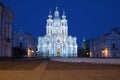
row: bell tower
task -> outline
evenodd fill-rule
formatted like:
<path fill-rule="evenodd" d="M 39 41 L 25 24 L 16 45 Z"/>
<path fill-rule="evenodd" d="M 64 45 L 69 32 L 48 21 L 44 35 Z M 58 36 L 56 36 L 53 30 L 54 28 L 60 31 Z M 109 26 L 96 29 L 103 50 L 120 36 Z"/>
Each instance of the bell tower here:
<path fill-rule="evenodd" d="M 53 21 L 51 11 L 50 9 L 49 13 L 46 26 L 46 33 L 47 35 L 51 35 L 52 33 Z"/>
<path fill-rule="evenodd" d="M 56 5 L 56 9 L 54 13 L 54 18 L 59 18 L 59 14 L 58 7 Z"/>

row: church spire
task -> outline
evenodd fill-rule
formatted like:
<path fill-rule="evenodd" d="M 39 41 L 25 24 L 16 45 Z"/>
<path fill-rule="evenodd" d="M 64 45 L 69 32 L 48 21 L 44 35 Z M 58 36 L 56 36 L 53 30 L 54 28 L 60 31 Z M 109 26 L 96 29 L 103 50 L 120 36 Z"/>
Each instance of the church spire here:
<path fill-rule="evenodd" d="M 86 49 L 86 41 L 84 36 L 82 43 L 82 48 L 85 49 Z"/>
<path fill-rule="evenodd" d="M 59 14 L 58 7 L 56 5 L 56 9 L 54 13 L 54 18 L 59 18 Z"/>
<path fill-rule="evenodd" d="M 58 11 L 58 7 L 56 5 L 56 11 Z"/>
<path fill-rule="evenodd" d="M 49 12 L 48 18 L 51 19 L 52 18 L 51 9 Z"/>
<path fill-rule="evenodd" d="M 65 19 L 66 18 L 65 11 L 63 11 L 63 13 L 62 18 Z"/>

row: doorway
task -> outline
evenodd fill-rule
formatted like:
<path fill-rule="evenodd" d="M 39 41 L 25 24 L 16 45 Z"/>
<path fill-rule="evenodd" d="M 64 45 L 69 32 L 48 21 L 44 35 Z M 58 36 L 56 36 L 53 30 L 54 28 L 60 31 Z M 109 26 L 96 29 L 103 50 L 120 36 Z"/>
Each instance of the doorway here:
<path fill-rule="evenodd" d="M 60 57 L 60 49 L 57 49 L 57 57 Z"/>

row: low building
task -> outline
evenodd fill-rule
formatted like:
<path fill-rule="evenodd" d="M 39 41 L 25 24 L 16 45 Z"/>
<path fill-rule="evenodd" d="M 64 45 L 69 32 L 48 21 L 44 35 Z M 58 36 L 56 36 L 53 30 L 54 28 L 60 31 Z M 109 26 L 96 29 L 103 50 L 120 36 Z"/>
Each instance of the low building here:
<path fill-rule="evenodd" d="M 90 41 L 90 57 L 120 57 L 120 28 L 115 28 L 113 29 L 108 33 L 96 39 Z"/>
<path fill-rule="evenodd" d="M 36 53 L 36 43 L 35 39 L 33 39 L 32 35 L 30 33 L 26 33 L 22 31 L 17 31 L 19 32 L 13 32 L 13 48 L 18 47 L 16 48 L 21 48 L 19 49 L 25 50 L 26 53 L 24 54 L 25 57 L 25 54 L 26 54 L 27 57 L 35 57 Z"/>
<path fill-rule="evenodd" d="M 5 6 L 0 2 L 0 57 L 11 57 L 12 55 L 12 25 L 14 16 L 10 8 L 9 8 Z"/>

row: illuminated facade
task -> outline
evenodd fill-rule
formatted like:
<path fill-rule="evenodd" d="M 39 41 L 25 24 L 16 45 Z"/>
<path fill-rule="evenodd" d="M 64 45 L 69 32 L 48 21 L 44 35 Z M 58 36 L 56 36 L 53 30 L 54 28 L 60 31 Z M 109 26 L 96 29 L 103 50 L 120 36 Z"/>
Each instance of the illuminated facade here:
<path fill-rule="evenodd" d="M 6 7 L 1 3 L 0 4 L 0 57 L 11 57 L 12 55 L 12 28 L 13 18 L 14 16 L 10 8 Z"/>
<path fill-rule="evenodd" d="M 108 33 L 102 36 L 97 39 L 93 40 L 90 41 L 90 57 L 120 57 L 120 29 L 119 28 L 115 28 L 113 29 Z"/>
<path fill-rule="evenodd" d="M 38 37 L 38 47 L 37 45 L 38 50 L 38 54 L 42 54 L 42 56 L 47 57 L 77 57 L 77 46 L 76 39 L 77 41 L 76 37 L 74 37 L 68 36 L 68 27 L 67 20 L 65 14 L 65 12 L 63 12 L 62 19 L 59 17 L 59 12 L 57 6 L 56 9 L 54 13 L 54 17 L 52 18 L 51 10 L 48 16 L 46 27 L 46 35 L 43 37 Z"/>

